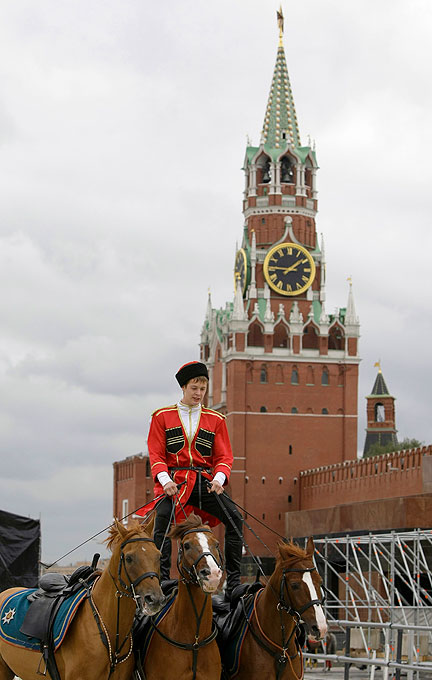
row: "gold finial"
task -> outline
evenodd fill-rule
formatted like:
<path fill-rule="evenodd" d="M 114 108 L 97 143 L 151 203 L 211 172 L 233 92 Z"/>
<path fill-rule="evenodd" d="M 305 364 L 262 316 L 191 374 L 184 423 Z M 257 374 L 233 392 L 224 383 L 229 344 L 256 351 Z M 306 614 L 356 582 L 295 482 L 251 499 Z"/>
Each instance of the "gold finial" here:
<path fill-rule="evenodd" d="M 280 4 L 280 8 L 277 12 L 277 21 L 279 29 L 279 47 L 283 47 L 283 41 L 284 23 L 284 19 L 283 14 L 282 7 Z"/>
<path fill-rule="evenodd" d="M 350 286 L 352 286 L 352 277 L 351 275 L 347 277 L 347 281 L 349 282 Z"/>
<path fill-rule="evenodd" d="M 378 367 L 378 372 L 381 373 L 382 373 L 381 366 L 381 360 L 379 359 L 378 361 L 374 363 L 374 367 Z"/>

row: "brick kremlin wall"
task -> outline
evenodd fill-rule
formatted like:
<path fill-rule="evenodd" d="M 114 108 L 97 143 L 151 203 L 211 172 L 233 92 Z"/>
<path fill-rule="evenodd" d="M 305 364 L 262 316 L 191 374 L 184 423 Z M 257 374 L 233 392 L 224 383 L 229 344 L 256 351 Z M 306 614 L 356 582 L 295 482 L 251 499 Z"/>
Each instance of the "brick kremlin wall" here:
<path fill-rule="evenodd" d="M 306 510 L 363 501 L 421 494 L 432 490 L 432 446 L 405 451 L 400 451 L 364 459 L 340 463 L 300 472 L 300 509 Z"/>
<path fill-rule="evenodd" d="M 361 531 L 384 531 L 396 529 L 432 528 L 432 445 L 411 450 L 396 452 L 370 458 L 341 463 L 300 472 L 300 511 L 286 513 L 285 534 L 290 537 Z"/>

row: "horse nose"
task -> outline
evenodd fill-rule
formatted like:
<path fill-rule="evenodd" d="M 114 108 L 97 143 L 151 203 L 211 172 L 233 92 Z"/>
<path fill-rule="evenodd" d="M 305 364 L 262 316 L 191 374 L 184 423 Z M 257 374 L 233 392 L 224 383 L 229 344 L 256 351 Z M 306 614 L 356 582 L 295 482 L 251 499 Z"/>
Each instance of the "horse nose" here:
<path fill-rule="evenodd" d="M 203 568 L 199 570 L 198 574 L 200 578 L 205 579 L 209 577 L 211 573 L 210 569 L 207 567 L 203 567 Z"/>
<path fill-rule="evenodd" d="M 310 629 L 310 636 L 316 639 L 320 639 L 321 635 L 320 636 L 320 631 L 317 625 L 313 625 Z"/>
<path fill-rule="evenodd" d="M 147 605 L 152 606 L 157 605 L 161 605 L 163 606 L 166 600 L 166 598 L 162 592 L 160 596 L 156 593 L 149 593 L 144 596 L 144 600 Z"/>

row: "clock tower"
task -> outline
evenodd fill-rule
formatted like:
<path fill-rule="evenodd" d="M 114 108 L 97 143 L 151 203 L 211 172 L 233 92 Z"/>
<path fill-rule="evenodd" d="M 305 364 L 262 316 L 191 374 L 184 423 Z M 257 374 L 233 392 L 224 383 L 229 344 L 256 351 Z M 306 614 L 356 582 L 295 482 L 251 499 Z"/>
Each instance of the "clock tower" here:
<path fill-rule="evenodd" d="M 225 414 L 235 458 L 231 481 L 232 494 L 235 501 L 280 534 L 284 533 L 285 512 L 301 509 L 299 471 L 357 458 L 357 406 L 359 321 L 355 309 L 351 281 L 346 305 L 329 314 L 325 306 L 325 255 L 323 238 L 318 241 L 316 229 L 317 199 L 317 160 L 314 146 L 302 144 L 283 45 L 283 16 L 278 12 L 279 46 L 259 146 L 247 145 L 244 162 L 245 186 L 243 201 L 244 226 L 234 265 L 234 299 L 221 309 L 213 309 L 210 296 L 201 337 L 201 359 L 207 363 L 210 377 L 208 397 L 209 406 Z M 260 531 L 260 536 L 274 546 L 274 535 Z M 254 538 L 246 537 L 255 552 L 263 552 Z"/>

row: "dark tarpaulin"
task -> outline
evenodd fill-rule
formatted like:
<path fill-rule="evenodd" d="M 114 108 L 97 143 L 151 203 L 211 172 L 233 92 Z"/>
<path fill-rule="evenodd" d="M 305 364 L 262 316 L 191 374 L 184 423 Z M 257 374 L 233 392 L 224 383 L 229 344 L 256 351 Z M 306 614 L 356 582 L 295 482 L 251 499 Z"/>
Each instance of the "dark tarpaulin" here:
<path fill-rule="evenodd" d="M 40 547 L 40 521 L 32 519 L 0 510 L 0 590 L 16 586 L 31 587 L 36 587 L 38 582 Z"/>

